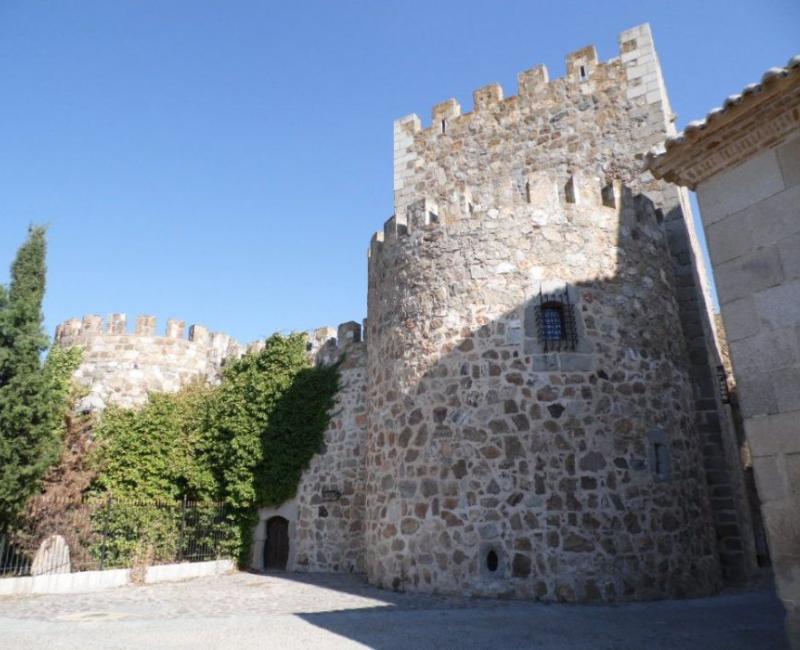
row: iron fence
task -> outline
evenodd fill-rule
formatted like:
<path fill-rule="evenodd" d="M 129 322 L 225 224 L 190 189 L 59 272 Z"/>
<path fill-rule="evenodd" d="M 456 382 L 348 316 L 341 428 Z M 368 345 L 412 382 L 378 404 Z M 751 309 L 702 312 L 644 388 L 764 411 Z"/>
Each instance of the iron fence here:
<path fill-rule="evenodd" d="M 29 505 L 22 524 L 5 533 L 0 533 L 0 577 L 38 575 L 118 568 L 132 568 L 179 562 L 195 562 L 234 557 L 236 552 L 232 518 L 224 503 L 183 501 L 178 502 L 119 500 L 112 498 L 74 500 L 39 497 Z"/>

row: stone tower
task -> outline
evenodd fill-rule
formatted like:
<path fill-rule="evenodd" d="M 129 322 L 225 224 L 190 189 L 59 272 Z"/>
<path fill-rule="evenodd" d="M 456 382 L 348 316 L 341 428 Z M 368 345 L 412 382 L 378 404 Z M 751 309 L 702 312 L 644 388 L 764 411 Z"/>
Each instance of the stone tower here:
<path fill-rule="evenodd" d="M 366 459 L 366 568 L 371 581 L 388 588 L 574 601 L 636 599 L 708 594 L 719 586 L 719 555 L 712 523 L 717 512 L 736 506 L 709 498 L 707 482 L 730 482 L 724 471 L 712 481 L 703 466 L 709 456 L 730 454 L 722 442 L 709 446 L 716 410 L 715 395 L 709 395 L 709 332 L 700 325 L 705 317 L 700 278 L 692 273 L 691 244 L 683 224 L 685 198 L 641 172 L 640 155 L 672 129 L 670 111 L 648 25 L 621 34 L 620 57 L 601 64 L 593 46 L 568 55 L 566 78 L 550 81 L 543 65 L 519 75 L 519 95 L 505 99 L 498 84 L 474 92 L 474 112 L 463 115 L 455 99 L 437 105 L 427 129 L 414 114 L 395 123 L 395 214 L 372 240 L 369 259 L 368 334 L 368 445 Z"/>
<path fill-rule="evenodd" d="M 227 334 L 210 331 L 202 325 L 190 325 L 187 333 L 185 320 L 169 319 L 164 336 L 157 334 L 156 318 L 145 314 L 137 318 L 134 332 L 129 332 L 127 317 L 124 313 L 111 314 L 105 323 L 102 316 L 93 314 L 63 322 L 56 329 L 55 342 L 63 347 L 78 346 L 82 348 L 82 361 L 74 376 L 89 391 L 79 407 L 89 410 L 102 410 L 108 403 L 130 408 L 146 403 L 149 392 L 174 392 L 193 381 L 201 378 L 214 382 L 219 381 L 225 360 L 241 356 L 245 349 Z"/>

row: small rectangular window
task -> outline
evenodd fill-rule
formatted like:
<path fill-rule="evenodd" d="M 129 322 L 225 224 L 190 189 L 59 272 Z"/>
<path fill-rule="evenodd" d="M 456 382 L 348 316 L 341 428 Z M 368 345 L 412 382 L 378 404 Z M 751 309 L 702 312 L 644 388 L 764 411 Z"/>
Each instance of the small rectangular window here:
<path fill-rule="evenodd" d="M 538 339 L 543 348 L 544 352 L 575 350 L 577 343 L 577 331 L 573 306 L 570 301 L 568 290 L 561 292 L 545 295 L 540 292 L 539 301 L 536 311 L 536 320 Z"/>

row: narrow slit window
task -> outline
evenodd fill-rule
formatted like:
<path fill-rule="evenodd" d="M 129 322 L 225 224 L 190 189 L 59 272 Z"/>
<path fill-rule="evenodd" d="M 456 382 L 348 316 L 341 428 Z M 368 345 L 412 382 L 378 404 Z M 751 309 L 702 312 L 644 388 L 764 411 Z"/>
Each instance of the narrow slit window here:
<path fill-rule="evenodd" d="M 647 433 L 648 445 L 648 460 L 651 472 L 655 481 L 660 482 L 668 481 L 671 479 L 672 465 L 668 438 L 665 432 L 660 430 L 655 430 Z"/>
<path fill-rule="evenodd" d="M 530 182 L 526 182 L 525 187 L 525 195 L 526 201 L 527 203 L 531 203 L 531 191 Z"/>
<path fill-rule="evenodd" d="M 587 75 L 586 73 L 586 69 L 585 65 L 581 65 L 580 68 L 580 78 L 583 79 L 581 80 L 586 79 Z"/>
<path fill-rule="evenodd" d="M 655 465 L 654 470 L 657 476 L 662 476 L 664 469 L 663 443 L 655 442 L 654 445 L 654 463 Z"/>
<path fill-rule="evenodd" d="M 657 474 L 663 480 L 669 479 L 670 474 L 670 466 L 669 449 L 667 445 L 662 443 L 657 443 L 655 451 Z"/>
<path fill-rule="evenodd" d="M 564 187 L 565 197 L 566 202 L 574 204 L 577 203 L 577 192 L 574 177 L 570 177 Z"/>
<path fill-rule="evenodd" d="M 441 132 L 442 134 L 446 133 L 446 128 L 447 124 L 445 119 L 442 119 L 441 122 Z"/>

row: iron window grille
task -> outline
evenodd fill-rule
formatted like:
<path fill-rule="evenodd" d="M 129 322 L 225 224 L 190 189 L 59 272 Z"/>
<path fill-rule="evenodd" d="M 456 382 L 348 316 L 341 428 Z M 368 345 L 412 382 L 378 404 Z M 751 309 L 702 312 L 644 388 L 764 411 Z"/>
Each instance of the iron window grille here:
<path fill-rule="evenodd" d="M 549 294 L 544 294 L 540 291 L 538 308 L 536 312 L 536 320 L 538 339 L 545 352 L 562 351 L 575 351 L 577 344 L 577 331 L 573 306 L 570 300 L 568 291 L 566 290 Z"/>

